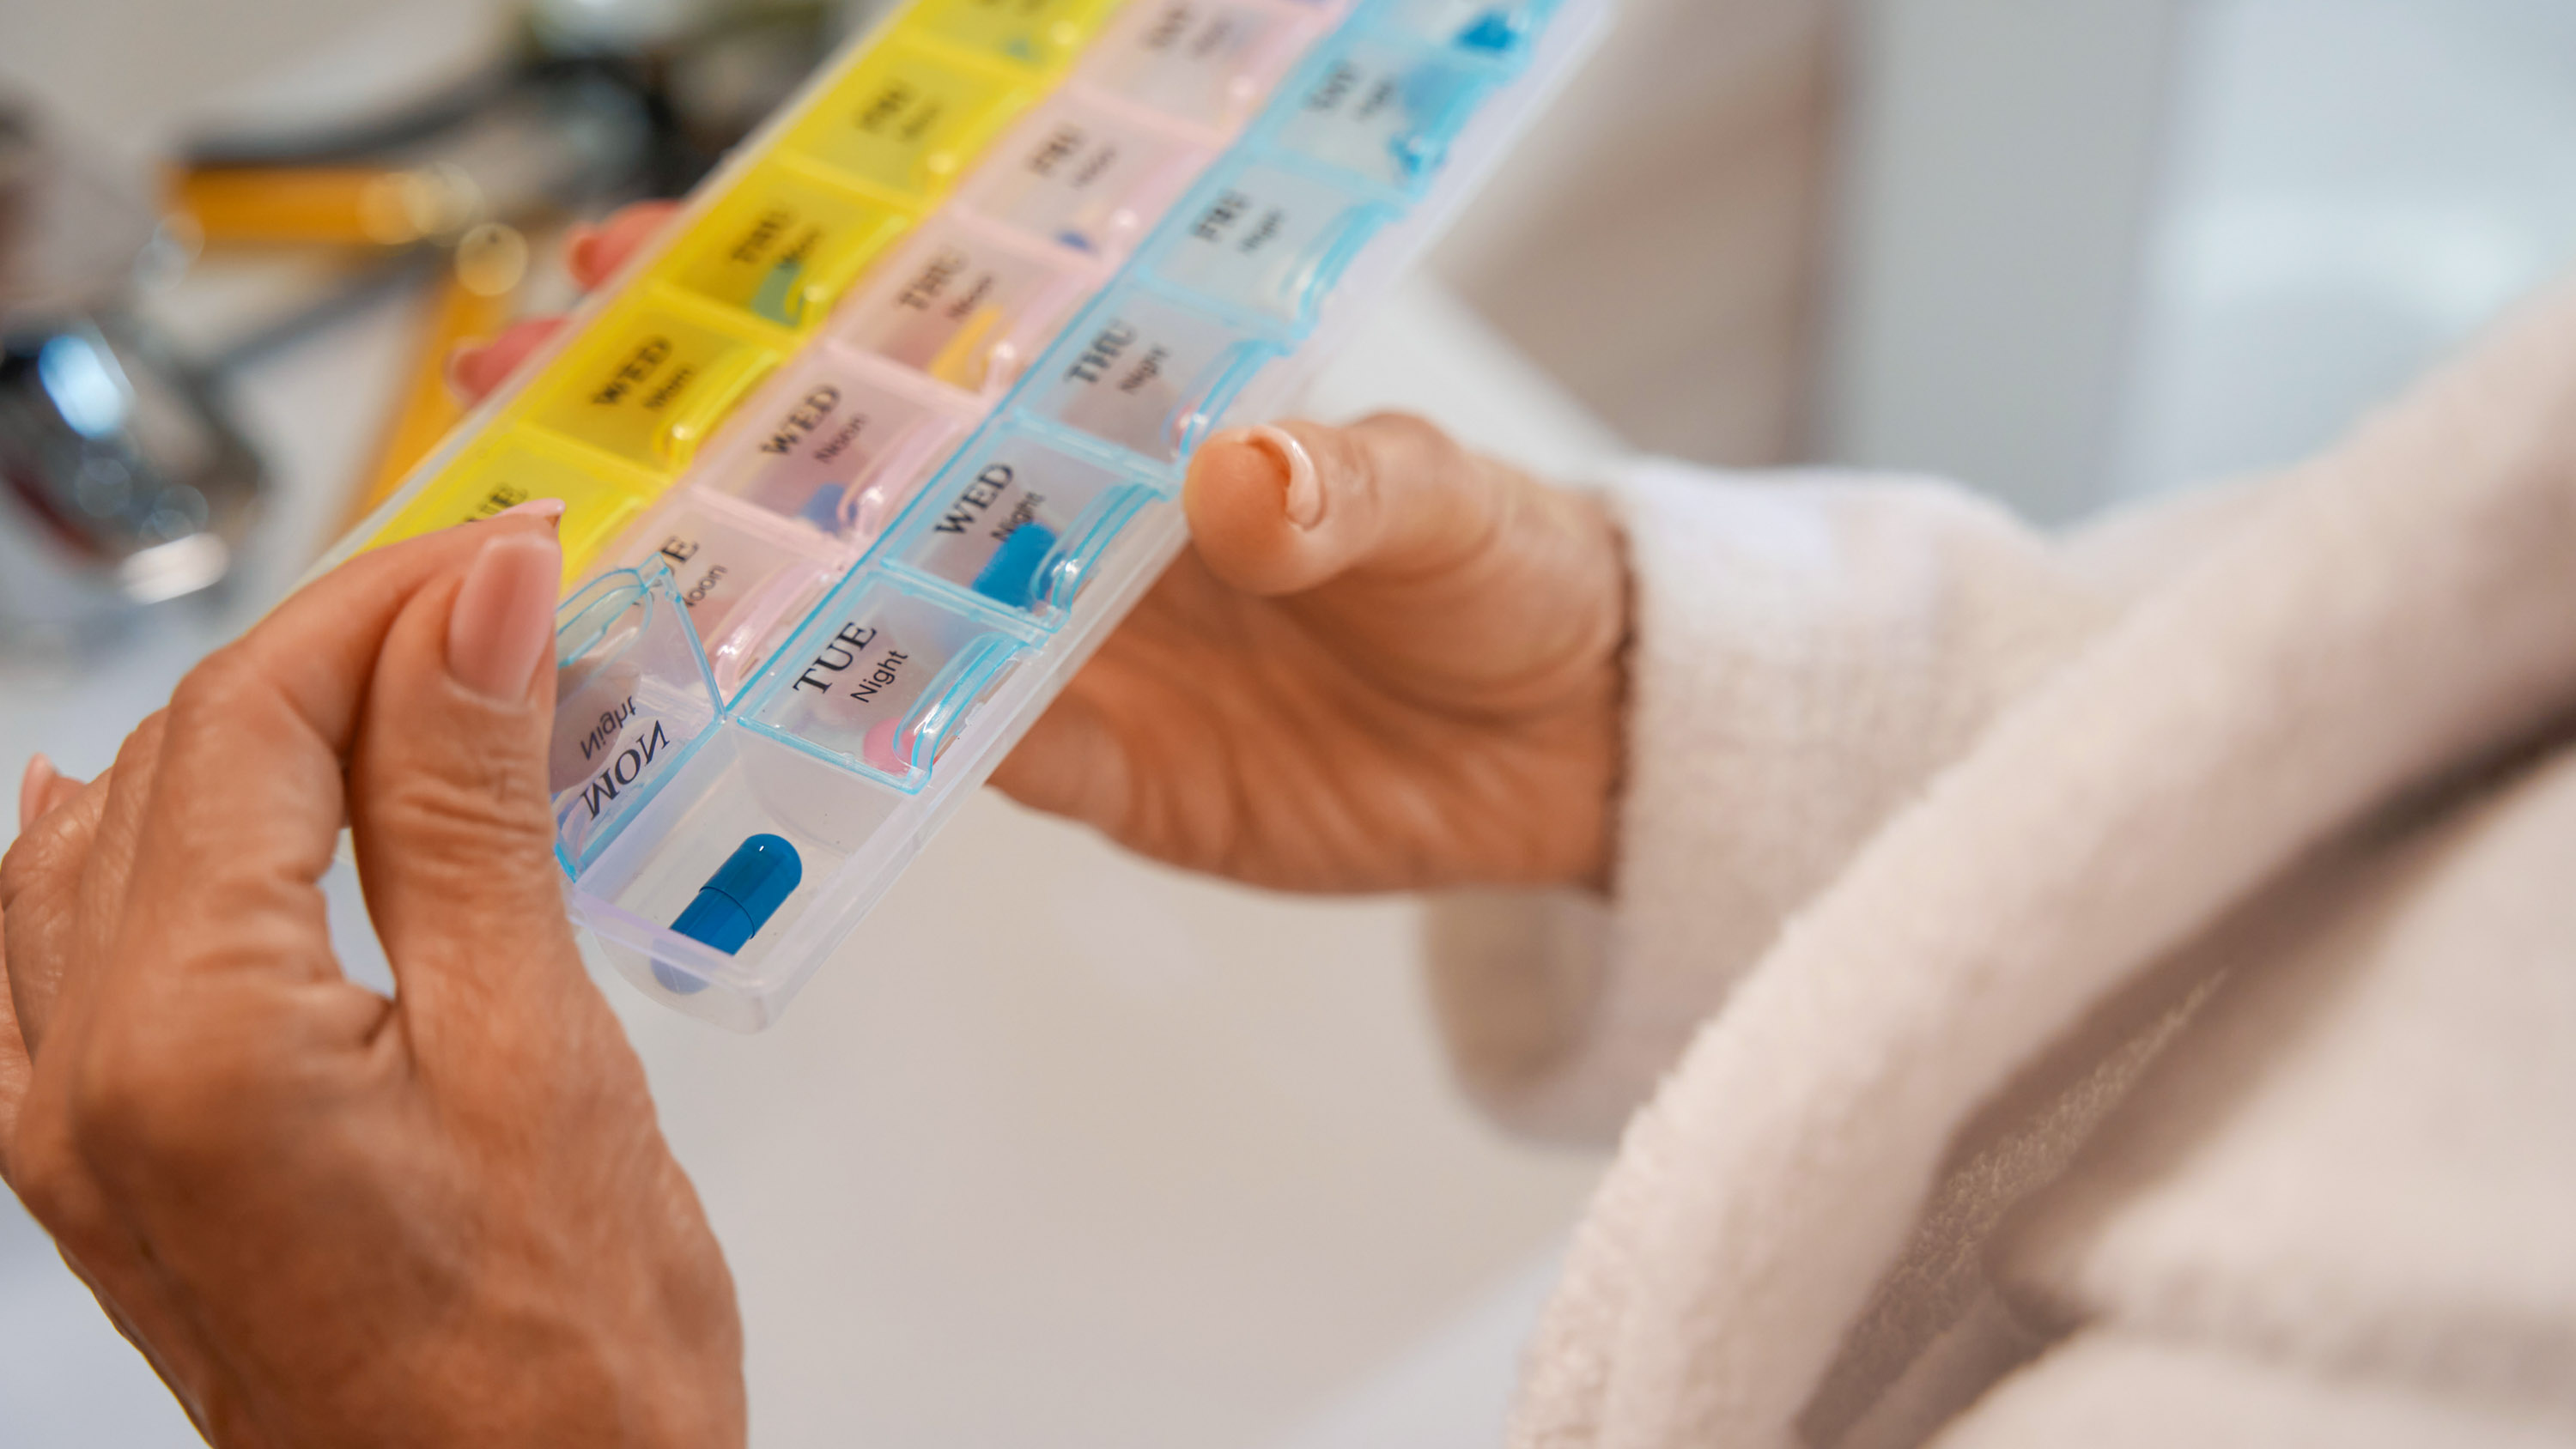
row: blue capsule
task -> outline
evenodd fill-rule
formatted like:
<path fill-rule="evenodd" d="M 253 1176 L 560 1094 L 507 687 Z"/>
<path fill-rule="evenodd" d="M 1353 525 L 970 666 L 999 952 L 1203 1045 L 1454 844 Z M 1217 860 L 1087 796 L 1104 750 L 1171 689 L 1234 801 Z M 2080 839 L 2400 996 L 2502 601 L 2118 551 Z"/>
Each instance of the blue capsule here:
<path fill-rule="evenodd" d="M 838 535 L 844 527 L 842 512 L 846 490 L 840 485 L 828 483 L 814 491 L 798 514 L 800 518 L 826 533 Z"/>
<path fill-rule="evenodd" d="M 1499 9 L 1489 9 L 1480 15 L 1459 33 L 1455 42 L 1462 48 L 1496 54 L 1508 53 L 1517 47 L 1523 38 L 1523 27 L 1510 13 Z"/>
<path fill-rule="evenodd" d="M 975 591 L 1010 608 L 1029 610 L 1039 593 L 1038 576 L 1059 540 L 1056 531 L 1030 520 L 1013 529 L 979 572 L 972 585 Z"/>
<path fill-rule="evenodd" d="M 779 836 L 763 834 L 750 837 L 719 867 L 672 926 L 677 933 L 729 954 L 737 953 L 770 919 L 802 881 L 802 864 L 795 847 Z M 701 984 L 655 962 L 655 977 L 672 990 L 685 992 L 698 990 Z"/>

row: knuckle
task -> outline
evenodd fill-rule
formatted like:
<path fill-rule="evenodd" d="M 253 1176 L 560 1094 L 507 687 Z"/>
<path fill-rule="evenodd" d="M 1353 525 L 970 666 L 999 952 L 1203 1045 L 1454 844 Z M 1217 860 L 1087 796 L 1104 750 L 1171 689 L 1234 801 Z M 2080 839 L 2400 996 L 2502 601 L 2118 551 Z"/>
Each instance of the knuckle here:
<path fill-rule="evenodd" d="M 541 787 L 521 778 L 517 764 L 485 756 L 458 761 L 452 769 L 391 771 L 363 807 L 369 817 L 399 834 L 408 854 L 472 863 L 478 873 L 492 869 L 495 857 L 514 858 L 516 852 L 531 849 L 541 855 L 551 852 L 553 834 Z"/>
<path fill-rule="evenodd" d="M 229 1056 L 196 1033 L 183 1036 L 156 1020 L 97 1023 L 67 1086 L 66 1113 L 71 1134 L 86 1156 L 107 1158 L 125 1166 L 150 1166 L 207 1144 L 226 1102 L 238 1106 L 243 1093 Z"/>
<path fill-rule="evenodd" d="M 18 837 L 0 858 L 0 916 L 16 910 L 22 900 L 39 899 L 77 876 L 82 854 L 74 829 L 76 822 L 59 813 L 40 822 Z"/>
<path fill-rule="evenodd" d="M 80 1215 L 82 1202 L 71 1160 L 64 1154 L 24 1143 L 12 1153 L 12 1188 L 30 1216 L 53 1233 L 65 1232 Z"/>
<path fill-rule="evenodd" d="M 1446 430 L 1417 413 L 1390 410 L 1369 416 L 1358 426 L 1381 465 L 1392 465 L 1399 471 L 1410 471 L 1464 462 L 1465 451 Z"/>
<path fill-rule="evenodd" d="M 166 714 L 171 720 L 188 723 L 237 714 L 265 685 L 259 667 L 242 640 L 216 650 L 182 678 L 174 692 Z"/>
<path fill-rule="evenodd" d="M 1356 480 L 1373 503 L 1391 507 L 1409 500 L 1451 497 L 1476 491 L 1477 471 L 1471 456 L 1446 430 L 1416 414 L 1392 411 L 1367 418 L 1354 432 Z"/>

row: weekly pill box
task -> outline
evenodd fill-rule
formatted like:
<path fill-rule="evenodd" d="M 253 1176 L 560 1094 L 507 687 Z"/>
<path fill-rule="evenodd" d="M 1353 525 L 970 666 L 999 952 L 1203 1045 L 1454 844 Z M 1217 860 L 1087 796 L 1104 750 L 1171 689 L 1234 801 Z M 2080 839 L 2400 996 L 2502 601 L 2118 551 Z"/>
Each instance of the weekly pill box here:
<path fill-rule="evenodd" d="M 561 499 L 567 597 L 558 622 L 558 714 L 548 763 L 569 905 L 591 949 L 671 1006 L 743 1030 L 764 1026 L 845 939 L 941 822 L 988 774 L 1182 545 L 1180 485 L 1191 453 L 1218 425 L 1281 405 L 1341 330 L 1423 245 L 1589 41 L 1609 0 L 916 0 L 853 45 L 700 189 L 657 247 L 634 261 L 325 562 L 541 498 Z"/>

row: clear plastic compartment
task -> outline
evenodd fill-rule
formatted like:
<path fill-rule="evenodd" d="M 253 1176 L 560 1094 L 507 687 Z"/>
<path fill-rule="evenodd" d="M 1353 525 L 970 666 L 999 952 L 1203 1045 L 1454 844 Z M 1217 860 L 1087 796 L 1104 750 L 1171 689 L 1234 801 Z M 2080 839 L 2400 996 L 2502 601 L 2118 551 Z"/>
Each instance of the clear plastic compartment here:
<path fill-rule="evenodd" d="M 624 976 L 674 1008 L 744 1031 L 764 1027 L 820 961 L 823 947 L 862 916 L 919 845 L 908 833 L 891 840 L 885 828 L 911 802 L 899 792 L 738 723 L 712 730 L 656 799 L 577 878 L 571 906 Z"/>
<path fill-rule="evenodd" d="M 1063 97 L 1036 111 L 964 188 L 959 203 L 979 215 L 1091 258 L 1106 260 L 1122 257 L 1202 171 L 1214 155 L 1207 147 L 1158 123 L 1075 97 Z"/>
<path fill-rule="evenodd" d="M 1030 639 L 985 617 L 960 611 L 887 576 L 864 575 L 815 617 L 814 623 L 781 651 L 746 713 L 754 728 L 817 751 L 907 790 L 919 790 L 942 749 L 1022 658 Z"/>
<path fill-rule="evenodd" d="M 1231 133 L 1251 117 L 1317 33 L 1320 21 L 1299 7 L 1256 0 L 1133 0 L 1123 16 L 1084 59 L 1079 78 L 1086 84 L 1130 102 L 1220 133 Z"/>
<path fill-rule="evenodd" d="M 925 201 L 944 194 L 991 141 L 1042 91 L 1032 78 L 895 40 L 885 43 L 829 89 L 789 132 L 784 144 L 788 152 L 827 171 L 908 199 Z"/>
<path fill-rule="evenodd" d="M 1048 624 L 1058 624 L 1129 523 L 1143 509 L 1168 497 L 1166 482 L 1085 454 L 1069 443 L 1020 425 L 1000 427 L 966 452 L 926 492 L 926 503 L 907 523 L 893 556 L 906 569 Z"/>
<path fill-rule="evenodd" d="M 1256 160 L 1228 164 L 1192 197 L 1186 224 L 1167 229 L 1150 248 L 1146 263 L 1156 277 L 1220 303 L 1303 326 L 1313 321 L 1322 301 L 1371 241 L 1403 217 L 1400 210 L 1378 197 L 1359 194 L 1353 187 L 1275 163 Z"/>
<path fill-rule="evenodd" d="M 965 436 L 974 419 L 968 400 L 944 393 L 888 365 L 827 345 L 811 349 L 746 408 L 701 476 L 707 486 L 785 518 L 798 519 L 854 551 L 872 541 L 890 524 L 944 452 Z"/>
<path fill-rule="evenodd" d="M 1262 369 L 1288 352 L 1283 338 L 1220 318 L 1182 299 L 1132 282 L 1112 290 L 1061 339 L 1033 380 L 1024 405 L 1041 416 L 1159 463 L 1174 464 L 1193 449 L 1221 414 Z"/>
<path fill-rule="evenodd" d="M 1015 382 L 1100 275 L 1095 267 L 971 219 L 952 215 L 924 227 L 847 305 L 829 331 L 834 338 L 969 393 L 997 394 Z"/>
<path fill-rule="evenodd" d="M 1339 42 L 1327 63 L 1308 74 L 1293 106 L 1282 108 L 1271 139 L 1279 147 L 1411 194 L 1425 189 L 1482 100 L 1501 79 L 1493 67 L 1455 49 L 1363 33 Z"/>
<path fill-rule="evenodd" d="M 673 570 L 677 595 L 689 614 L 720 692 L 729 696 L 756 673 L 781 635 L 796 624 L 849 564 L 853 555 L 813 529 L 705 489 L 692 489 L 674 497 L 626 537 L 627 562 L 640 567 L 657 559 Z"/>
<path fill-rule="evenodd" d="M 718 695 L 667 564 L 657 560 L 640 569 L 618 569 L 596 580 L 559 607 L 557 639 L 556 710 L 549 750 L 549 785 L 557 827 L 557 850 L 567 869 L 577 873 L 656 793 L 718 713 Z"/>

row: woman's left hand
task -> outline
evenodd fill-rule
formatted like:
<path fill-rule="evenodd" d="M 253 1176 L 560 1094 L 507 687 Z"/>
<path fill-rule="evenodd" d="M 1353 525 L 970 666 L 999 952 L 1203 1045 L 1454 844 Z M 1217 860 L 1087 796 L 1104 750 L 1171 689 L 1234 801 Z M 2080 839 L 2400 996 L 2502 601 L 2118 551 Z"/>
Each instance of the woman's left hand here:
<path fill-rule="evenodd" d="M 168 708 L 129 737 L 111 770 L 86 786 L 31 769 L 20 837 L 0 867 L 0 1171 L 213 1443 L 220 1445 L 741 1445 L 745 1432 L 740 1329 L 728 1274 L 694 1193 L 660 1137 L 640 1064 L 576 955 L 556 882 L 546 778 L 553 607 L 562 563 L 549 518 L 529 513 L 449 530 L 362 557 L 315 584 L 186 677 Z M 352 830 L 370 912 L 399 984 L 393 1001 L 345 979 L 330 947 L 320 883 L 344 823 Z"/>

